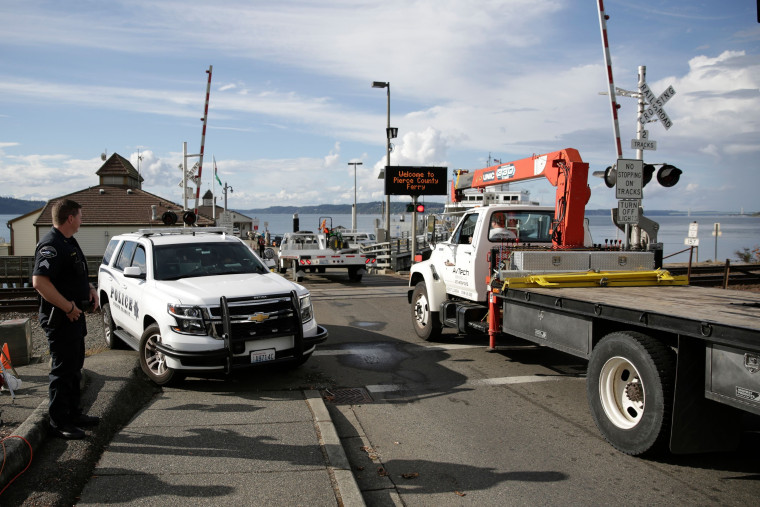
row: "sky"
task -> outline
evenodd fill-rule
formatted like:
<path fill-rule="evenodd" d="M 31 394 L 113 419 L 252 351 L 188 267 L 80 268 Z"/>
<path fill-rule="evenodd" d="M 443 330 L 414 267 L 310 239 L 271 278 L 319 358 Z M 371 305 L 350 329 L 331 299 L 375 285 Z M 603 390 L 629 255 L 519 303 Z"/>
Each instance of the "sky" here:
<path fill-rule="evenodd" d="M 385 163 L 387 108 L 399 136 L 392 141 L 391 164 L 471 170 L 569 147 L 576 148 L 594 173 L 617 162 L 616 143 L 608 87 L 597 0 L 556 0 L 177 0 L 4 0 L 0 4 L 0 196 L 45 200 L 96 185 L 102 154 L 118 153 L 139 168 L 145 191 L 182 203 L 180 183 L 183 141 L 190 155 L 199 155 L 209 67 L 212 71 L 200 194 L 212 188 L 223 205 L 222 186 L 212 180 L 214 159 L 231 209 L 243 210 L 285 205 L 350 204 L 354 199 L 354 161 L 358 203 L 384 200 L 384 185 L 378 176 Z M 615 87 L 637 92 L 639 66 L 646 66 L 646 82 L 656 96 L 672 86 L 676 93 L 664 107 L 673 125 L 667 130 L 660 121 L 645 126 L 658 149 L 644 151 L 645 163 L 675 165 L 684 171 L 678 184 L 668 189 L 653 181 L 644 188 L 644 209 L 760 211 L 760 31 L 756 0 L 604 0 Z M 619 126 L 624 158 L 636 158 L 629 142 L 636 137 L 638 99 L 619 95 Z M 589 209 L 617 207 L 614 190 L 592 175 Z M 554 205 L 554 187 L 544 178 L 511 187 L 529 190 L 542 204 Z M 390 102 L 386 89 L 372 88 L 372 81 L 390 82 Z M 406 196 L 393 196 L 392 201 L 410 201 Z"/>

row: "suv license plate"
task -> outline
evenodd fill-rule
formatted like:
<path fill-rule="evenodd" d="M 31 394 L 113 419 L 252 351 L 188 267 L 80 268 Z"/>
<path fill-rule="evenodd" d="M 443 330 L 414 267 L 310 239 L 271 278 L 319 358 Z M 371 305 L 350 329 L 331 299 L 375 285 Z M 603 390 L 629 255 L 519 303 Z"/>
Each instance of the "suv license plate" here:
<path fill-rule="evenodd" d="M 257 350 L 251 352 L 251 362 L 252 364 L 271 361 L 275 360 L 275 349 L 267 349 L 263 350 Z"/>

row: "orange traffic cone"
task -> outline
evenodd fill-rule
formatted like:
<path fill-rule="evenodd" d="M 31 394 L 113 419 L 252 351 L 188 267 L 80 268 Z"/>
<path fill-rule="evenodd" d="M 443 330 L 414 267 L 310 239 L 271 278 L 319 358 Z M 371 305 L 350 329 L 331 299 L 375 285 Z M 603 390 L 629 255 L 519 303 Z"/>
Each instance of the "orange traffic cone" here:
<path fill-rule="evenodd" d="M 3 342 L 3 347 L 0 351 L 0 360 L 3 364 L 4 369 L 12 371 L 14 375 L 18 377 L 18 373 L 16 373 L 16 368 L 13 367 L 13 363 L 11 363 L 11 354 L 8 350 L 8 344 Z"/>
<path fill-rule="evenodd" d="M 2 362 L 3 367 L 7 370 L 14 370 L 11 361 L 8 347 L 7 343 L 4 343 L 2 349 L 0 353 L 0 359 Z"/>

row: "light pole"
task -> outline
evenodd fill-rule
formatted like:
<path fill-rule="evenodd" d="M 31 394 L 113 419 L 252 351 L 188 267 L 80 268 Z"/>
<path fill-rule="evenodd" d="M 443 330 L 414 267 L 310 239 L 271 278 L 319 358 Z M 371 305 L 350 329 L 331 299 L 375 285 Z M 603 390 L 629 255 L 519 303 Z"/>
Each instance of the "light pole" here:
<path fill-rule="evenodd" d="M 390 120 L 390 82 L 385 82 L 373 81 L 372 86 L 374 88 L 387 88 L 387 115 L 386 144 L 386 167 L 390 167 L 390 155 L 391 151 L 390 144 L 391 135 Z M 390 242 L 390 195 L 386 193 L 385 210 L 385 220 L 386 240 Z"/>
<path fill-rule="evenodd" d="M 352 211 L 352 229 L 357 232 L 357 190 L 356 167 L 358 165 L 363 165 L 363 162 L 349 162 L 348 165 L 353 165 L 354 169 L 354 203 Z"/>

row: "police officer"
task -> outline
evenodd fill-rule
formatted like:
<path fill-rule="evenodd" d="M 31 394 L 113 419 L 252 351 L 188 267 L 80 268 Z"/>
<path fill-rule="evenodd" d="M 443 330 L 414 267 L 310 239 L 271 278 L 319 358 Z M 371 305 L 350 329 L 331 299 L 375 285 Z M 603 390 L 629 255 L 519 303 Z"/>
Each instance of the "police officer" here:
<path fill-rule="evenodd" d="M 51 434 L 68 439 L 82 439 L 85 435 L 81 427 L 98 425 L 99 418 L 83 414 L 79 406 L 81 373 L 84 361 L 86 327 L 85 308 L 98 309 L 97 291 L 89 282 L 86 258 L 73 235 L 79 230 L 82 222 L 81 205 L 72 200 L 63 199 L 54 203 L 52 210 L 53 228 L 37 243 L 33 276 L 33 285 L 42 297 L 39 313 L 40 324 L 47 336 L 51 357 L 51 371 L 49 377 L 49 413 Z"/>

